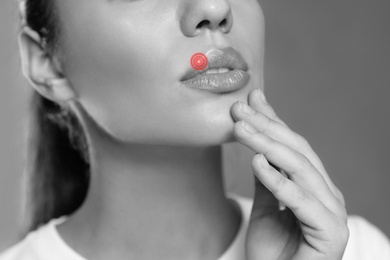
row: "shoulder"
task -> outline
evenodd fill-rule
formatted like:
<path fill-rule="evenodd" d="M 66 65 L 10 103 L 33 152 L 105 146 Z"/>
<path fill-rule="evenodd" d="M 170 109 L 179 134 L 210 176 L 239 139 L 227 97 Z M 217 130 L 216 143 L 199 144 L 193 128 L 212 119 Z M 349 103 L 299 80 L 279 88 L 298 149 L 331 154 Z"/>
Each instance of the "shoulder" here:
<path fill-rule="evenodd" d="M 18 242 L 4 251 L 0 253 L 0 260 L 41 260 L 52 259 L 52 256 L 59 252 L 55 237 L 53 235 L 52 226 L 56 223 L 58 223 L 65 220 L 65 218 L 61 218 L 57 219 L 54 219 L 43 225 L 42 225 L 37 229 L 28 233 L 28 235 Z"/>
<path fill-rule="evenodd" d="M 39 259 L 38 257 L 34 255 L 34 250 L 32 250 L 34 247 L 34 241 L 36 236 L 36 232 L 31 232 L 24 239 L 18 242 L 4 251 L 0 253 L 0 260 L 32 260 Z"/>
<path fill-rule="evenodd" d="M 386 260 L 390 259 L 390 241 L 388 237 L 379 228 L 363 217 L 358 215 L 348 215 L 348 226 L 350 233 L 348 242 L 345 251 L 344 255 L 343 260 L 375 259 L 379 260 L 383 259 Z"/>

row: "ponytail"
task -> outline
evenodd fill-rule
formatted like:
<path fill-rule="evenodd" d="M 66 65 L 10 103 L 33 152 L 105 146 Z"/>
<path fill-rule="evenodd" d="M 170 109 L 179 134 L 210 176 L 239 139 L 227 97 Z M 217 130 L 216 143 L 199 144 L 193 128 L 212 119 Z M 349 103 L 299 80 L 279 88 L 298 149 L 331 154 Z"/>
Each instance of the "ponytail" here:
<path fill-rule="evenodd" d="M 34 230 L 43 224 L 47 223 L 50 219 L 73 213 L 81 205 L 85 198 L 88 189 L 89 179 L 89 170 L 88 153 L 86 145 L 87 143 L 83 134 L 82 129 L 75 116 L 68 110 L 61 108 L 55 103 L 46 99 L 35 91 L 32 94 L 28 132 L 27 163 L 25 172 L 27 181 L 26 200 L 27 232 Z"/>

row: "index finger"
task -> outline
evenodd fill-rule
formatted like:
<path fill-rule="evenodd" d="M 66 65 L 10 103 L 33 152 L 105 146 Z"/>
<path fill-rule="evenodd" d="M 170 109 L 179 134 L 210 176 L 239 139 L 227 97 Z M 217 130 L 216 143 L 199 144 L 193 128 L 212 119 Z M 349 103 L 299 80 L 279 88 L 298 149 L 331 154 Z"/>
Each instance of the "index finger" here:
<path fill-rule="evenodd" d="M 341 201 L 343 205 L 345 205 L 345 201 L 343 196 L 340 190 L 336 186 L 330 178 L 328 174 L 321 161 L 311 147 L 308 142 L 305 142 L 304 147 L 296 147 L 296 149 L 308 158 L 322 175 L 335 196 Z M 263 92 L 260 88 L 258 88 L 251 91 L 248 96 L 248 103 L 251 107 L 259 112 L 263 113 L 272 119 L 279 123 L 283 125 L 287 128 L 291 130 L 276 114 L 276 113 L 269 103 L 267 101 Z"/>

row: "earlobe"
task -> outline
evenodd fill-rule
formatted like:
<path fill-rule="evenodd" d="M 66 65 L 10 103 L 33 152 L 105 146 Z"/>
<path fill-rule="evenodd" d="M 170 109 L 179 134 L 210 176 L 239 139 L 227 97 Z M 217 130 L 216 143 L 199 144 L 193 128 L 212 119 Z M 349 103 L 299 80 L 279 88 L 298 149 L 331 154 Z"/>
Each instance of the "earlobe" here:
<path fill-rule="evenodd" d="M 63 103 L 72 99 L 76 98 L 76 94 L 66 78 L 64 78 L 62 72 L 57 71 L 57 68 L 51 56 L 41 44 L 41 38 L 37 32 L 26 26 L 25 26 L 20 33 L 18 40 L 23 74 L 36 91 L 46 98 L 58 103 Z"/>
<path fill-rule="evenodd" d="M 45 94 L 48 95 L 50 100 L 56 101 L 61 103 L 76 99 L 76 94 L 66 78 L 55 78 L 51 79 L 45 79 L 45 84 L 49 93 Z"/>

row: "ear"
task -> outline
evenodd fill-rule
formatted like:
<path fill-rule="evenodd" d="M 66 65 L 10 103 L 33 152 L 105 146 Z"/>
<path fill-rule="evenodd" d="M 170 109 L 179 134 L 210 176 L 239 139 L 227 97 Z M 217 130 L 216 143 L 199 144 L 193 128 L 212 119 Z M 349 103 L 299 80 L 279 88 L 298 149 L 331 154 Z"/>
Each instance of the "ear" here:
<path fill-rule="evenodd" d="M 24 26 L 19 34 L 18 41 L 22 67 L 22 71 L 24 76 L 34 88 L 39 93 L 46 98 L 58 103 L 62 103 L 76 98 L 76 94 L 73 88 L 56 66 L 56 64 L 53 60 L 54 58 L 43 48 L 41 39 L 38 33 L 27 26 Z"/>

